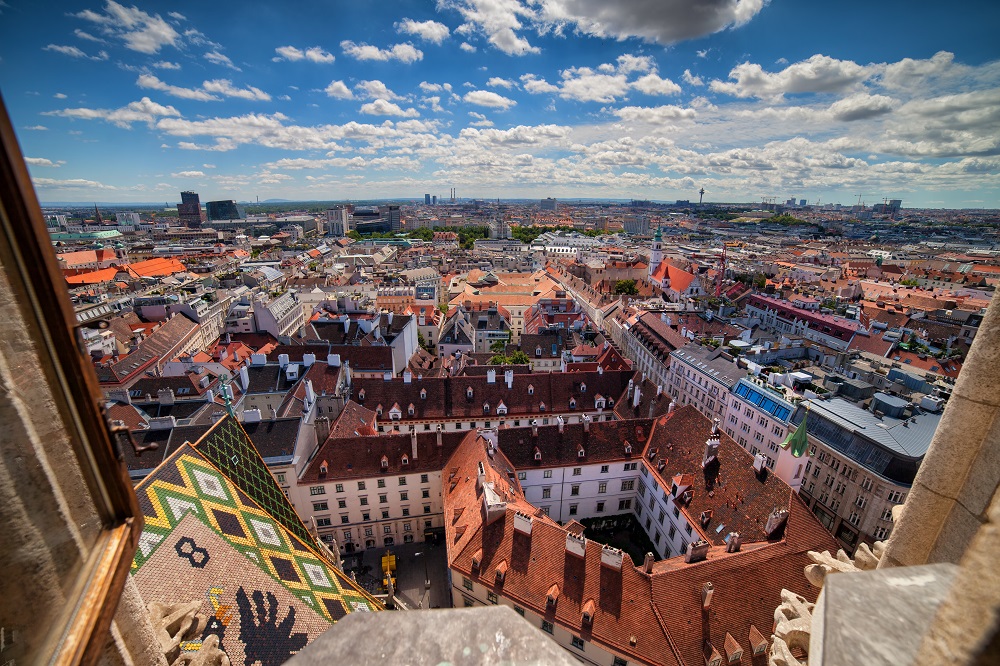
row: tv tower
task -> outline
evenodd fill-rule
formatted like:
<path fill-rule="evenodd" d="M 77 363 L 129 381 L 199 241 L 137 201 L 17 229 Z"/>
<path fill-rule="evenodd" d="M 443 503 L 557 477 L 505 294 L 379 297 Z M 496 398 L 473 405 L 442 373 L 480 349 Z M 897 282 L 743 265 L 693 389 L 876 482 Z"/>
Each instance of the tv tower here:
<path fill-rule="evenodd" d="M 705 192 L 704 188 L 701 188 L 699 192 L 699 206 L 702 206 L 703 201 L 703 197 L 705 193 Z"/>

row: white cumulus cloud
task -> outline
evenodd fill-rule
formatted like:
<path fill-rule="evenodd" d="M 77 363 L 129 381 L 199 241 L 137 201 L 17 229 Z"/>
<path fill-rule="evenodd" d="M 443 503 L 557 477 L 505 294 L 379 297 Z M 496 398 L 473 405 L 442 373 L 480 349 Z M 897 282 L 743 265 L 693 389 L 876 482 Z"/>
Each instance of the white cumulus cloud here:
<path fill-rule="evenodd" d="M 516 101 L 498 94 L 492 91 L 478 90 L 467 92 L 462 98 L 465 102 L 481 106 L 506 110 L 516 105 Z"/>
<path fill-rule="evenodd" d="M 310 47 L 303 50 L 293 46 L 282 46 L 275 49 L 277 55 L 273 60 L 278 61 L 285 60 L 294 62 L 304 60 L 311 62 L 325 64 L 333 63 L 336 57 L 327 52 L 319 46 Z"/>
<path fill-rule="evenodd" d="M 344 40 L 340 45 L 346 55 L 362 61 L 374 60 L 379 61 L 397 60 L 403 63 L 408 64 L 421 60 L 424 53 L 409 43 L 403 43 L 394 45 L 387 49 L 383 49 L 363 43 L 359 44 L 349 40 Z"/>
<path fill-rule="evenodd" d="M 398 33 L 414 35 L 426 41 L 440 45 L 450 34 L 449 28 L 445 24 L 432 20 L 419 22 L 409 18 L 405 18 L 395 24 L 395 27 Z"/>
<path fill-rule="evenodd" d="M 361 106 L 360 112 L 367 115 L 392 116 L 411 118 L 419 116 L 419 112 L 412 108 L 403 110 L 398 104 L 381 99 L 377 99 Z"/>
<path fill-rule="evenodd" d="M 169 23 L 158 14 L 150 14 L 141 10 L 134 6 L 130 8 L 111 0 L 107 0 L 103 14 L 87 9 L 79 12 L 74 16 L 92 22 L 104 35 L 122 40 L 126 48 L 145 54 L 157 54 L 163 46 L 177 46 L 181 36 Z"/>
<path fill-rule="evenodd" d="M 338 99 L 351 99 L 354 97 L 353 93 L 347 85 L 341 80 L 334 80 L 323 91 L 330 97 Z"/>

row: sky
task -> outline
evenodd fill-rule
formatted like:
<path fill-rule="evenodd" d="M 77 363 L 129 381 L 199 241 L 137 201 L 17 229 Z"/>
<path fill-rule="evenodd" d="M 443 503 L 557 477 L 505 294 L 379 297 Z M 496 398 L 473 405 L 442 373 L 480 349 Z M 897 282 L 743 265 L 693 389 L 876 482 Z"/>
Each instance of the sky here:
<path fill-rule="evenodd" d="M 745 0 L 518 0 L 219 2 L 117 2 L 113 0 L 0 0 L 0 87 L 41 201 L 177 202 L 180 190 L 197 190 L 203 199 L 339 200 L 446 196 L 453 187 L 461 198 L 533 198 L 696 199 L 703 187 L 706 202 L 796 198 L 844 205 L 899 197 L 905 207 L 1000 208 L 1000 3 L 972 2 Z"/>

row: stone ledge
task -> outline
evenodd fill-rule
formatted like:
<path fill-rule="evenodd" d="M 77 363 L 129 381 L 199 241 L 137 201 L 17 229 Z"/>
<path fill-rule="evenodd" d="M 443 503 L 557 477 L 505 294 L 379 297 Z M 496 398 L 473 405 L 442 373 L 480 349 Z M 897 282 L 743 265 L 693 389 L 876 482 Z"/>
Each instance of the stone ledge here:
<path fill-rule="evenodd" d="M 564 649 L 505 605 L 464 609 L 349 614 L 286 663 L 290 666 L 309 666 L 321 664 L 350 664 L 357 666 L 393 664 L 417 666 L 436 666 L 440 664 L 455 666 L 484 666 L 498 664 L 572 666 L 576 663 Z"/>
<path fill-rule="evenodd" d="M 828 577 L 814 609 L 809 648 L 809 665 L 844 666 L 862 664 L 869 666 L 907 666 L 915 662 L 921 641 L 934 619 L 938 607 L 946 597 L 958 569 L 955 564 L 940 564 L 890 568 Z"/>

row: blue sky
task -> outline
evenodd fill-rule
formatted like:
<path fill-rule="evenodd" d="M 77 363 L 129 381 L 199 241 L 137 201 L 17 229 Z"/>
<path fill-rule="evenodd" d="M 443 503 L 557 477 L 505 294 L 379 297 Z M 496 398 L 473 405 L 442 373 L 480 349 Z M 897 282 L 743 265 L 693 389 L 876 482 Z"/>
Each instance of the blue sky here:
<path fill-rule="evenodd" d="M 152 2 L 0 0 L 0 86 L 42 201 L 177 201 L 180 189 L 198 190 L 204 199 L 352 199 L 446 195 L 451 187 L 467 197 L 581 197 L 694 199 L 704 186 L 707 201 L 747 201 L 770 197 L 850 203 L 902 197 L 905 206 L 1000 208 L 1000 49 L 992 33 L 1000 22 L 1000 2 L 808 2 L 781 0 L 441 0 L 434 2 Z"/>

